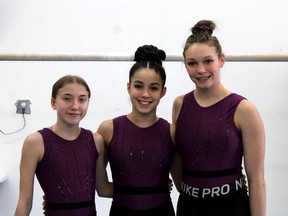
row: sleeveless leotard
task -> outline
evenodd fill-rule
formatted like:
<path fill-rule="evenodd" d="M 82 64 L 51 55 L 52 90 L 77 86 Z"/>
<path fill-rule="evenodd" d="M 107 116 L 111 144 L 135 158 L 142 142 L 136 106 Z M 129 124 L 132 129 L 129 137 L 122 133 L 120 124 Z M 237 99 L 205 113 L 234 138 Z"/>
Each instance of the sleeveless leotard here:
<path fill-rule="evenodd" d="M 184 95 L 183 104 L 176 123 L 176 143 L 179 148 L 182 160 L 183 168 L 183 176 L 182 180 L 187 184 L 191 186 L 200 188 L 213 187 L 231 182 L 242 177 L 241 168 L 243 153 L 243 146 L 241 134 L 234 124 L 234 115 L 238 105 L 245 98 L 239 95 L 233 93 L 215 104 L 208 107 L 200 107 L 194 97 L 194 91 Z"/>
<path fill-rule="evenodd" d="M 170 195 L 168 189 L 168 184 L 169 174 L 174 153 L 175 147 L 170 134 L 170 124 L 165 120 L 161 118 L 154 124 L 152 126 L 145 128 L 141 128 L 132 123 L 126 116 L 121 116 L 113 119 L 113 137 L 109 145 L 109 158 L 114 187 L 114 193 L 113 202 L 126 208 L 139 209 L 147 209 L 159 206 L 170 201 Z"/>
<path fill-rule="evenodd" d="M 76 139 L 71 141 L 63 139 L 48 128 L 44 128 L 38 132 L 43 136 L 45 152 L 43 158 L 39 163 L 36 170 L 36 175 L 41 186 L 45 194 L 47 203 L 53 205 L 53 209 L 46 209 L 46 215 L 61 216 L 87 216 L 96 215 L 94 200 L 95 196 L 96 164 L 98 154 L 93 137 L 93 135 L 91 131 L 81 128 L 81 133 Z M 60 211 L 56 209 L 60 207 Z"/>

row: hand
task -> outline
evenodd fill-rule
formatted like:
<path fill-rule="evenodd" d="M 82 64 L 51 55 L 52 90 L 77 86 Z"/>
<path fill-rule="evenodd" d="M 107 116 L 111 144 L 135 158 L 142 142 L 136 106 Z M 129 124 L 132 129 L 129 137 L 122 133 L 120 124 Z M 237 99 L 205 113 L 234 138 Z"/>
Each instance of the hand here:
<path fill-rule="evenodd" d="M 42 207 L 42 209 L 45 211 L 43 212 L 45 215 L 46 209 L 47 206 L 46 205 L 46 201 L 45 197 L 46 199 L 45 194 L 41 197 L 43 198 Z"/>
<path fill-rule="evenodd" d="M 172 191 L 173 187 L 173 183 L 172 179 L 169 178 L 168 184 L 168 188 L 170 192 Z"/>
<path fill-rule="evenodd" d="M 249 190 L 246 179 L 246 175 L 243 174 L 242 176 L 244 188 L 245 188 L 246 192 L 250 191 Z"/>

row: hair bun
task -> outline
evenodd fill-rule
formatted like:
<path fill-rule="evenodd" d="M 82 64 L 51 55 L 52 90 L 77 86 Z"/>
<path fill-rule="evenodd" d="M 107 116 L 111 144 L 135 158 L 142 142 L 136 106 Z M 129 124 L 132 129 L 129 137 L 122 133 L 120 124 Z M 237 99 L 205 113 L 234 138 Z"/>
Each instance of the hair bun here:
<path fill-rule="evenodd" d="M 192 31 L 193 34 L 205 32 L 208 32 L 211 36 L 213 32 L 208 26 L 204 25 L 200 25 L 195 27 L 194 27 Z"/>
<path fill-rule="evenodd" d="M 193 34 L 198 34 L 207 33 L 211 35 L 212 35 L 214 30 L 216 26 L 216 25 L 213 21 L 207 20 L 202 20 L 198 22 L 191 30 Z"/>
<path fill-rule="evenodd" d="M 145 46 L 138 47 L 138 48 L 135 53 L 134 57 L 134 61 L 139 62 L 152 61 L 157 62 L 161 64 L 162 64 L 162 61 L 166 59 L 166 53 L 162 50 L 161 50 L 156 47 L 152 45 L 143 45 Z"/>

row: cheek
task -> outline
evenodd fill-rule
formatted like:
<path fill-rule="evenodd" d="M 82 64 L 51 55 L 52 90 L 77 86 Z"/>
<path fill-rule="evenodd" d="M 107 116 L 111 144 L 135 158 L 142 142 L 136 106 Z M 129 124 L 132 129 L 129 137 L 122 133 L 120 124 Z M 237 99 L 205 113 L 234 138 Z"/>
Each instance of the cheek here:
<path fill-rule="evenodd" d="M 87 104 L 84 104 L 81 106 L 82 110 L 87 111 L 89 106 L 89 103 L 85 103 Z"/>
<path fill-rule="evenodd" d="M 186 65 L 186 70 L 189 75 L 194 74 L 196 70 L 194 68 L 187 66 Z"/>
<path fill-rule="evenodd" d="M 154 100 L 159 102 L 164 95 L 162 95 L 162 92 L 157 92 L 149 94 L 154 98 Z"/>

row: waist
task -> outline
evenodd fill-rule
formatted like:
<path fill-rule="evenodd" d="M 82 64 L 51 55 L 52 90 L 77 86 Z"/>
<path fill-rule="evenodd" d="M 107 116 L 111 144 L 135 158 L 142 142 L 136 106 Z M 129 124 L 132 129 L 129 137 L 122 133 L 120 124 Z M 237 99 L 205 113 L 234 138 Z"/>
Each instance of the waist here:
<path fill-rule="evenodd" d="M 137 194 L 139 195 L 144 194 L 142 195 L 151 194 L 168 193 L 169 193 L 168 184 L 166 186 L 162 186 L 144 187 L 130 187 L 114 186 L 114 193 L 117 194 Z"/>
<path fill-rule="evenodd" d="M 203 199 L 206 198 L 211 198 L 223 196 L 234 193 L 241 190 L 245 190 L 245 186 L 244 181 L 242 176 L 241 178 L 240 178 L 229 183 L 213 187 L 209 187 L 205 188 L 194 187 L 182 181 L 181 183 L 180 192 L 192 197 L 197 198 Z"/>
<path fill-rule="evenodd" d="M 226 176 L 235 175 L 239 173 L 241 173 L 242 168 L 240 167 L 232 167 L 234 168 L 222 169 L 224 170 L 206 171 L 202 171 L 192 170 L 184 169 L 183 171 L 183 175 L 195 177 L 211 178 L 218 177 L 222 177 Z"/>
<path fill-rule="evenodd" d="M 47 205 L 47 209 L 52 210 L 65 210 L 74 209 L 85 208 L 93 206 L 95 206 L 95 202 L 94 199 L 92 200 L 85 201 L 81 202 L 67 203 L 48 203 Z"/>

